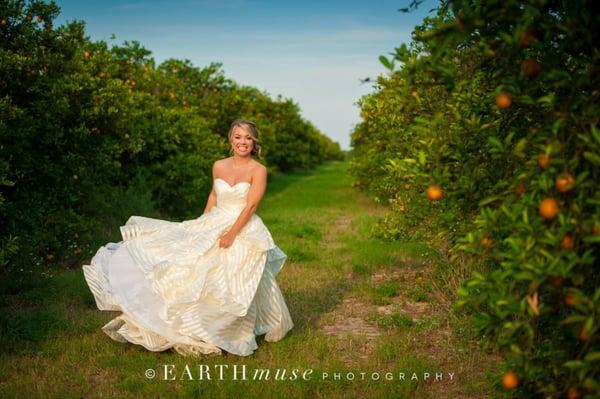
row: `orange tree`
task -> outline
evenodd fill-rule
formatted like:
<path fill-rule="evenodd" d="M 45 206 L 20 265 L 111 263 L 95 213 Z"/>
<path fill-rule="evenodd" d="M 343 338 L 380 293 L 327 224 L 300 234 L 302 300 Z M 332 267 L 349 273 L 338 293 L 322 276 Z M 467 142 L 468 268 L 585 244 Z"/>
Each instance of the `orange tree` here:
<path fill-rule="evenodd" d="M 599 394 L 600 347 L 599 342 L 600 276 L 598 272 L 600 233 L 600 132 L 598 128 L 600 75 L 597 26 L 600 21 L 596 3 L 580 0 L 570 1 L 452 1 L 442 2 L 435 17 L 428 18 L 415 29 L 412 44 L 398 47 L 391 57 L 380 57 L 391 75 L 378 77 L 376 92 L 361 99 L 363 120 L 353 133 L 353 169 L 359 186 L 370 188 L 380 200 L 391 202 L 391 211 L 382 224 L 380 234 L 389 238 L 407 237 L 403 227 L 412 224 L 429 226 L 427 220 L 436 220 L 436 229 L 451 242 L 452 261 L 471 253 L 473 274 L 459 289 L 456 305 L 473 315 L 474 325 L 486 344 L 505 353 L 505 374 L 496 381 L 499 391 L 519 397 Z"/>
<path fill-rule="evenodd" d="M 104 41 L 95 42 L 86 37 L 83 21 L 74 21 L 62 26 L 53 26 L 60 9 L 54 1 L 13 1 L 0 2 L 0 195 L 0 269 L 4 272 L 25 271 L 5 280 L 16 290 L 35 279 L 31 273 L 59 263 L 77 265 L 95 249 L 91 245 L 111 209 L 123 205 L 110 202 L 113 195 L 143 180 L 156 210 L 167 216 L 185 218 L 198 217 L 211 185 L 211 165 L 215 160 L 228 155 L 227 129 L 234 118 L 256 119 L 266 149 L 263 161 L 272 171 L 312 167 L 326 159 L 340 158 L 340 148 L 300 116 L 299 109 L 289 101 L 275 100 L 254 88 L 241 86 L 223 76 L 218 62 L 200 69 L 185 61 L 170 59 L 157 66 L 149 51 L 135 41 L 109 48 Z M 268 147 L 295 149 L 282 158 Z"/>

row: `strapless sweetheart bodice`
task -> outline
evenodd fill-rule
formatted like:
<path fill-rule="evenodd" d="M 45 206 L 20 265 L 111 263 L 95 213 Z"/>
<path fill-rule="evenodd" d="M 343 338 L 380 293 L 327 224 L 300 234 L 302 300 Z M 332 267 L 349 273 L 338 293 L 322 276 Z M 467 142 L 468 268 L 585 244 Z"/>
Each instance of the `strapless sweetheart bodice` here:
<path fill-rule="evenodd" d="M 245 206 L 247 202 L 247 196 L 250 186 L 251 186 L 249 182 L 238 182 L 232 186 L 226 181 L 220 178 L 216 178 L 214 181 L 214 186 L 217 197 L 217 201 L 215 206 L 225 211 L 233 213 L 239 213 Z"/>

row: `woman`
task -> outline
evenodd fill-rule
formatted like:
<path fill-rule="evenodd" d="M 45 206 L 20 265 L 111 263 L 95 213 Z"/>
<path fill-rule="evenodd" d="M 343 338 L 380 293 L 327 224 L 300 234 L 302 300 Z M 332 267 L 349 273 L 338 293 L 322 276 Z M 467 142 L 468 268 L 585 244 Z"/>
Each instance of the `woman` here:
<path fill-rule="evenodd" d="M 132 215 L 121 229 L 122 241 L 101 247 L 88 265 L 83 266 L 84 275 L 100 310 L 114 310 L 123 312 L 101 329 L 114 340 L 142 345 L 150 351 L 161 351 L 171 348 L 184 355 L 228 352 L 242 356 L 250 355 L 257 347 L 255 336 L 265 334 L 265 341 L 281 340 L 294 325 L 275 277 L 288 258 L 275 243 L 269 231 L 255 212 L 265 191 L 267 178 L 266 168 L 252 157 L 261 155 L 256 124 L 239 118 L 231 124 L 228 136 L 233 156 L 215 162 L 213 166 L 213 186 L 206 205 L 204 214 L 197 219 L 175 222 Z"/>

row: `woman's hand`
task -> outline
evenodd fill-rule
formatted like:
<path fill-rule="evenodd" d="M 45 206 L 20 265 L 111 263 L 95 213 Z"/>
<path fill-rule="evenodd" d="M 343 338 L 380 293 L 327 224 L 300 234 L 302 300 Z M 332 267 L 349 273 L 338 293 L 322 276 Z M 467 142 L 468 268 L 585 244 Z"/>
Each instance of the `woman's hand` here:
<path fill-rule="evenodd" d="M 219 237 L 219 246 L 222 248 L 227 248 L 231 246 L 232 245 L 235 238 L 235 235 L 231 234 L 229 231 Z"/>

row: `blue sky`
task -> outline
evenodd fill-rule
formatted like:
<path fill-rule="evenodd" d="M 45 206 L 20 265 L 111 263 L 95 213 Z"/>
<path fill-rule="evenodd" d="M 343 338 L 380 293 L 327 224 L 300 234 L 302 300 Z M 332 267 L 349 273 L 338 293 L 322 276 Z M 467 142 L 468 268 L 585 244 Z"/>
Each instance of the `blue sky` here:
<path fill-rule="evenodd" d="M 373 77 L 386 72 L 377 57 L 390 53 L 402 43 L 408 43 L 414 26 L 436 5 L 438 1 L 426 0 L 416 10 L 406 14 L 396 10 L 410 5 L 410 0 L 386 1 L 313 1 L 195 0 L 179 1 L 171 0 L 101 1 L 55 0 L 62 10 L 56 22 L 60 24 L 74 20 L 83 20 L 86 24 L 86 34 L 93 40 L 104 40 L 110 45 L 120 45 L 126 40 L 136 40 L 151 52 L 157 64 L 169 58 L 188 59 L 196 66 L 202 67 L 214 62 L 222 62 L 225 76 L 243 85 L 253 86 L 275 98 L 279 94 L 296 102 L 300 107 L 303 117 L 311 121 L 325 134 L 341 144 L 342 149 L 349 149 L 351 131 L 360 118 L 357 102 L 361 96 L 373 91 L 371 83 L 360 84 L 359 78 Z M 117 39 L 110 40 L 113 33 Z"/>

